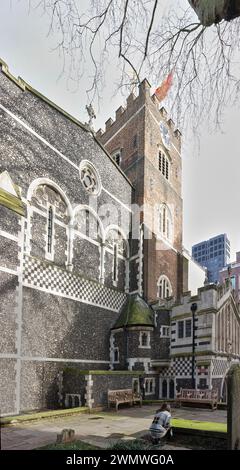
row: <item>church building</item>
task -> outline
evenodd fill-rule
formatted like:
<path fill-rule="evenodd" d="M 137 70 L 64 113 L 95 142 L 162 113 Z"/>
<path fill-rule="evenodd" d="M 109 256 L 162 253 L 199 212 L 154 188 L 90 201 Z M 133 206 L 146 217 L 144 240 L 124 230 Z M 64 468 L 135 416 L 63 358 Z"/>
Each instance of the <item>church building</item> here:
<path fill-rule="evenodd" d="M 106 406 L 108 390 L 129 389 L 139 390 L 144 382 L 146 399 L 174 398 L 181 387 L 216 388 L 225 400 L 225 376 L 231 364 L 240 360 L 240 315 L 232 285 L 227 282 L 220 288 L 212 284 L 200 287 L 194 296 L 189 292 L 188 265 L 182 246 L 182 197 L 181 134 L 151 91 L 147 79 L 140 84 L 138 96 L 130 94 L 125 108 L 121 107 L 116 111 L 116 118 L 107 120 L 105 131 L 94 132 L 89 124 L 84 125 L 34 89 L 22 79 L 13 76 L 4 62 L 0 60 L 0 359 L 0 407 L 2 416 L 19 414 L 26 411 L 85 405 L 91 408 Z"/>

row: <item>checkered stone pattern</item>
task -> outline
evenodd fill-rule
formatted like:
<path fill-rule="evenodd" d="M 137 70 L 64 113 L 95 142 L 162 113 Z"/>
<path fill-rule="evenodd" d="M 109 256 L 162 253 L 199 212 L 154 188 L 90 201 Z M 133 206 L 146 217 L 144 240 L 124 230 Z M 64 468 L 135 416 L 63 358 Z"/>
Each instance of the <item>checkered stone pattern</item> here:
<path fill-rule="evenodd" d="M 174 363 L 175 367 L 175 375 L 180 377 L 190 377 L 192 373 L 192 363 L 191 359 L 188 358 L 190 357 L 180 357 L 176 359 L 175 359 Z"/>
<path fill-rule="evenodd" d="M 227 360 L 219 359 L 213 359 L 212 364 L 213 362 L 213 369 L 212 376 L 215 377 L 220 377 L 224 376 L 228 368 L 228 364 Z"/>
<path fill-rule="evenodd" d="M 88 302 L 97 306 L 110 309 L 118 313 L 126 299 L 126 293 L 119 292 L 92 281 L 84 279 L 66 271 L 60 269 L 56 266 L 45 263 L 40 260 L 26 256 L 24 260 L 23 284 L 33 286 L 45 290 L 46 292 L 58 294 L 88 303 Z"/>
<path fill-rule="evenodd" d="M 198 376 L 203 375 L 208 375 L 209 370 L 208 366 L 198 366 L 197 368 Z"/>
<path fill-rule="evenodd" d="M 192 365 L 191 358 L 187 357 L 181 357 L 174 359 L 174 360 L 171 366 L 167 369 L 163 369 L 161 372 L 161 376 L 166 377 L 174 376 L 181 377 L 191 377 L 192 371 Z"/>
<path fill-rule="evenodd" d="M 175 370 L 174 366 L 169 367 L 171 368 L 162 369 L 160 374 L 162 378 L 163 377 L 174 377 L 175 375 Z"/>

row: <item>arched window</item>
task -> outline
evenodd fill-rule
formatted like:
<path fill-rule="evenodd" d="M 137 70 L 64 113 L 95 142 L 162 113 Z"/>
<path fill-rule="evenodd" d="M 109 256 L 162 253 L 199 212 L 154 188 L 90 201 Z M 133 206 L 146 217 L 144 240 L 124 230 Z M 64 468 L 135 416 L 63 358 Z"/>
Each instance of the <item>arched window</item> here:
<path fill-rule="evenodd" d="M 168 158 L 165 153 L 161 150 L 160 152 L 159 150 L 159 169 L 163 176 L 168 180 L 170 179 L 170 162 Z"/>
<path fill-rule="evenodd" d="M 175 384 L 173 379 L 172 378 L 169 382 L 169 397 L 170 399 L 174 399 L 175 395 Z"/>
<path fill-rule="evenodd" d="M 144 348 L 149 348 L 150 346 L 150 332 L 145 332 L 141 331 L 139 337 L 139 347 Z"/>
<path fill-rule="evenodd" d="M 101 222 L 98 216 L 86 206 L 78 206 L 75 210 L 73 222 L 74 229 L 83 235 L 93 240 L 98 241 L 102 240 L 103 228 Z"/>
<path fill-rule="evenodd" d="M 69 224 L 72 213 L 72 209 L 69 201 L 63 190 L 53 181 L 47 178 L 39 178 L 31 182 L 27 194 L 28 206 L 28 211 L 26 235 L 26 240 L 25 245 L 27 254 L 52 261 L 56 262 L 60 266 L 65 267 L 70 264 L 71 252 L 70 247 Z"/>
<path fill-rule="evenodd" d="M 147 346 L 148 341 L 148 337 L 146 333 L 142 333 L 141 339 L 142 345 L 143 346 Z"/>
<path fill-rule="evenodd" d="M 49 206 L 48 213 L 47 233 L 47 252 L 50 256 L 52 254 L 53 246 L 53 211 L 52 206 Z"/>
<path fill-rule="evenodd" d="M 112 155 L 113 160 L 117 163 L 118 166 L 120 166 L 121 162 L 121 149 L 117 149 Z"/>
<path fill-rule="evenodd" d="M 166 204 L 162 204 L 159 211 L 159 232 L 161 236 L 165 238 L 169 241 L 172 242 L 173 236 L 173 220 L 171 212 L 169 208 Z"/>
<path fill-rule="evenodd" d="M 128 243 L 124 236 L 118 229 L 118 227 L 113 226 L 109 226 L 106 231 L 105 240 L 105 244 L 106 248 L 105 253 L 105 261 L 108 257 L 108 266 L 112 265 L 111 273 L 109 277 L 109 281 L 112 282 L 115 287 L 118 287 L 128 289 L 128 285 L 129 279 L 128 277 L 129 263 L 128 259 L 129 253 Z"/>
<path fill-rule="evenodd" d="M 167 381 L 165 378 L 162 382 L 162 398 L 167 398 Z"/>
<path fill-rule="evenodd" d="M 118 247 L 117 243 L 114 243 L 113 248 L 113 282 L 114 284 L 117 283 L 118 273 Z"/>
<path fill-rule="evenodd" d="M 172 294 L 172 289 L 171 284 L 167 276 L 163 275 L 159 277 L 158 284 L 158 298 L 160 299 L 164 299 L 171 296 Z"/>

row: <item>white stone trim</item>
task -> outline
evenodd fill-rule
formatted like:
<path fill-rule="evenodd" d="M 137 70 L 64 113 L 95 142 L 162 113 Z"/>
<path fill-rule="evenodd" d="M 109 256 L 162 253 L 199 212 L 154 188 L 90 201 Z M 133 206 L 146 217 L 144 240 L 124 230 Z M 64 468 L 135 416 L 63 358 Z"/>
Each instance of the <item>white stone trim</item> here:
<path fill-rule="evenodd" d="M 156 385 L 156 381 L 155 377 L 147 377 L 149 378 L 145 378 L 145 396 L 151 395 L 155 395 Z M 152 392 L 148 391 L 147 390 L 147 382 L 152 382 L 153 386 L 152 387 Z"/>
<path fill-rule="evenodd" d="M 113 250 L 109 247 L 105 245 L 105 251 L 113 255 Z M 118 258 L 124 261 L 127 261 L 127 258 L 126 258 L 120 254 L 118 252 Z"/>
<path fill-rule="evenodd" d="M 172 142 L 172 146 L 179 156 L 181 157 L 181 154 Z"/>
<path fill-rule="evenodd" d="M 18 276 L 18 271 L 15 271 L 11 269 L 5 267 L 1 267 L 0 265 L 0 271 L 3 272 L 17 276 Z"/>
<path fill-rule="evenodd" d="M 73 213 L 71 204 L 68 198 L 64 192 L 58 184 L 54 181 L 49 178 L 45 177 L 41 177 L 34 179 L 30 184 L 27 193 L 27 199 L 30 203 L 35 190 L 38 186 L 45 185 L 52 187 L 60 194 L 66 204 L 69 216 L 72 217 L 72 213 Z"/>
<path fill-rule="evenodd" d="M 11 234 L 3 230 L 0 230 L 0 236 L 1 236 L 8 239 L 12 240 L 16 242 L 18 242 L 18 237 Z"/>
<path fill-rule="evenodd" d="M 7 359 L 17 359 L 18 357 L 19 356 L 15 353 L 0 353 L 0 358 Z"/>
<path fill-rule="evenodd" d="M 119 266 L 118 259 L 118 247 L 117 243 L 114 242 L 113 247 L 113 251 L 112 268 L 112 278 L 113 286 L 117 287 L 118 283 L 118 270 Z M 116 278 L 114 278 L 114 268 L 116 268 Z M 116 253 L 116 260 L 114 254 L 114 253 Z M 116 267 L 115 265 L 116 262 Z"/>
<path fill-rule="evenodd" d="M 164 297 L 160 297 L 160 283 L 165 280 L 168 284 L 169 292 L 170 290 L 169 295 L 168 297 L 172 296 L 172 286 L 170 281 L 168 277 L 164 274 L 161 274 L 159 278 L 157 284 L 157 298 L 161 301 L 167 298 L 166 296 L 165 298 L 165 294 L 164 292 Z"/>
<path fill-rule="evenodd" d="M 102 185 L 102 190 L 105 192 L 117 202 L 118 202 L 118 204 L 124 207 L 127 211 L 131 213 L 133 212 L 131 208 L 126 205 L 126 204 L 121 201 L 115 196 L 111 193 L 103 186 Z"/>
<path fill-rule="evenodd" d="M 79 175 L 79 167 L 78 165 L 74 163 L 63 154 L 59 151 L 46 140 L 42 137 L 25 123 L 15 115 L 2 105 L 0 103 L 0 108 L 4 111 L 9 115 L 22 126 L 33 135 L 47 146 L 63 159 L 69 164 L 77 170 Z M 108 191 L 102 185 L 102 190 L 103 190 L 114 199 L 129 212 L 133 212 L 132 211 L 128 206 L 118 199 L 118 198 Z M 41 178 L 46 180 L 48 179 L 46 178 Z M 71 207 L 70 205 L 69 208 Z"/>
<path fill-rule="evenodd" d="M 164 324 L 160 325 L 160 338 L 171 338 L 171 325 L 162 325 Z M 163 335 L 162 331 L 163 329 L 164 328 L 168 328 L 169 334 L 167 335 Z"/>
<path fill-rule="evenodd" d="M 133 261 L 138 258 L 139 255 L 137 254 L 135 255 L 130 257 L 129 260 L 129 261 Z"/>
<path fill-rule="evenodd" d="M 26 224 L 25 233 L 26 240 L 25 241 L 25 247 L 24 247 L 26 255 L 30 255 L 31 251 L 32 230 L 32 225 L 33 209 L 30 203 L 26 200 L 27 212 Z"/>
<path fill-rule="evenodd" d="M 104 244 L 101 244 L 99 248 L 100 250 L 100 283 L 103 284 L 104 284 L 105 276 L 105 261 L 104 263 L 105 257 L 105 248 Z"/>
<path fill-rule="evenodd" d="M 129 293 L 130 278 L 130 274 L 129 259 L 126 259 L 125 262 L 125 292 L 128 293 Z"/>
<path fill-rule="evenodd" d="M 66 393 L 65 400 L 65 407 L 68 408 L 75 408 L 76 406 L 75 398 L 77 398 L 79 402 L 79 407 L 83 406 L 81 404 L 81 396 L 80 394 L 70 393 Z M 69 407 L 70 398 L 71 396 L 72 402 L 73 404 L 73 398 L 74 400 L 74 406 Z"/>
<path fill-rule="evenodd" d="M 59 151 L 46 140 L 42 137 L 29 126 L 14 114 L 2 105 L 0 103 L 0 108 L 8 114 L 13 119 L 17 122 L 29 132 L 42 142 L 52 150 L 69 164 L 78 170 L 78 166 L 75 164 Z"/>
<path fill-rule="evenodd" d="M 117 232 L 121 235 L 124 240 L 126 244 L 127 250 L 127 259 L 129 256 L 129 252 L 130 252 L 129 248 L 129 244 L 128 239 L 125 233 L 121 227 L 114 224 L 110 224 L 106 229 L 105 232 L 104 241 L 106 241 L 107 237 L 109 233 L 109 232 L 113 231 Z"/>
<path fill-rule="evenodd" d="M 86 391 L 85 396 L 84 396 L 86 401 L 86 405 L 91 409 L 94 402 L 94 400 L 92 397 L 93 388 L 93 384 L 92 375 L 90 374 L 85 376 L 86 384 Z"/>
<path fill-rule="evenodd" d="M 0 358 L 5 359 L 20 359 L 23 361 L 44 362 L 67 362 L 76 363 L 80 363 L 105 364 L 109 364 L 110 362 L 111 361 L 99 360 L 82 359 L 62 358 L 49 357 L 35 356 L 23 356 L 16 354 L 8 354 L 0 353 Z"/>
<path fill-rule="evenodd" d="M 161 235 L 159 232 L 157 235 L 157 241 L 161 240 L 161 241 L 173 251 L 176 253 L 180 253 L 179 252 L 176 248 L 175 249 L 172 243 Z"/>
<path fill-rule="evenodd" d="M 90 196 L 94 196 L 96 197 L 100 195 L 102 189 L 102 185 L 100 176 L 98 171 L 94 164 L 90 161 L 86 159 L 85 159 L 81 161 L 79 167 L 79 175 L 81 183 L 86 193 L 90 195 Z M 94 174 L 95 178 L 97 181 L 97 186 L 96 191 L 91 192 L 89 193 L 87 189 L 82 182 L 81 177 L 81 173 L 84 169 L 85 168 L 89 168 L 90 170 Z"/>
<path fill-rule="evenodd" d="M 139 245 L 138 258 L 139 262 L 138 267 L 138 272 L 137 276 L 138 282 L 138 293 L 141 298 L 143 294 L 143 260 L 144 256 L 143 249 L 143 240 L 144 242 L 143 228 L 141 224 L 140 228 Z"/>
<path fill-rule="evenodd" d="M 38 208 L 32 205 L 31 207 L 32 211 L 37 213 L 43 217 L 47 218 L 47 211 L 42 211 Z M 55 213 L 55 218 L 54 223 L 66 229 L 67 229 L 68 225 L 58 219 L 57 217 L 56 210 Z M 51 204 L 48 205 L 51 205 L 52 207 L 56 207 Z"/>
<path fill-rule="evenodd" d="M 59 371 L 57 375 L 58 393 L 57 391 L 58 399 L 58 400 L 60 407 L 63 405 L 63 371 Z"/>
<path fill-rule="evenodd" d="M 100 218 L 95 210 L 89 205 L 83 204 L 78 204 L 74 209 L 72 214 L 71 225 L 75 226 L 73 225 L 77 222 L 75 222 L 75 218 L 78 213 L 82 211 L 87 211 L 91 213 L 96 220 L 98 222 L 101 233 L 101 237 L 104 242 L 104 229 L 103 224 Z"/>
<path fill-rule="evenodd" d="M 110 365 L 110 370 L 113 370 L 114 368 L 113 364 L 114 362 L 114 347 L 115 337 L 113 333 L 111 331 L 110 338 L 110 345 L 109 349 Z"/>
<path fill-rule="evenodd" d="M 23 301 L 22 302 L 23 294 L 23 259 L 24 243 L 24 239 L 25 219 L 21 218 L 19 221 L 20 227 L 18 234 L 19 241 L 18 245 L 20 250 L 18 256 L 19 263 L 18 270 L 18 286 L 16 290 L 16 315 L 17 319 L 16 321 L 17 325 L 16 334 L 16 341 L 17 357 L 18 355 L 16 366 L 16 405 L 17 415 L 20 411 L 21 391 L 21 362 L 20 358 L 21 354 L 22 330 L 22 317 L 23 311 L 22 307 Z"/>
<path fill-rule="evenodd" d="M 135 363 L 143 363 L 144 368 L 144 372 L 149 372 L 149 368 L 148 364 L 152 361 L 150 360 L 152 359 L 144 357 L 146 358 L 128 358 L 128 370 L 133 370 Z"/>
<path fill-rule="evenodd" d="M 113 364 L 119 364 L 120 363 L 119 358 L 119 347 L 113 347 Z M 115 361 L 114 356 L 116 349 L 118 353 L 118 361 Z"/>
<path fill-rule="evenodd" d="M 138 347 L 142 349 L 151 349 L 150 338 L 150 331 L 146 331 L 144 330 L 139 332 L 139 345 Z M 147 335 L 147 345 L 142 345 L 142 337 L 143 335 Z"/>
<path fill-rule="evenodd" d="M 101 243 L 85 235 L 79 231 L 73 228 L 72 230 L 74 235 L 74 239 L 72 240 L 74 240 L 76 235 L 80 238 L 82 239 L 90 242 L 96 246 L 100 247 L 101 245 Z"/>

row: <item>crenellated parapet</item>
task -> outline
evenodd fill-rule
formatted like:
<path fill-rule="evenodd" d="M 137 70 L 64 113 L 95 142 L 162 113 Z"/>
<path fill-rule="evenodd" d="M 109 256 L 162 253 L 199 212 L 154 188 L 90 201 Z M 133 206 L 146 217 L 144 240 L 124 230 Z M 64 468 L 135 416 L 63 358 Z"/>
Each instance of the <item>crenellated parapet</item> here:
<path fill-rule="evenodd" d="M 112 134 L 113 135 L 128 121 L 130 117 L 140 112 L 144 107 L 146 103 L 152 107 L 154 114 L 159 121 L 163 119 L 175 137 L 176 139 L 180 140 L 181 136 L 181 132 L 176 126 L 173 120 L 169 117 L 166 109 L 162 106 L 154 92 L 152 95 L 151 92 L 151 86 L 147 79 L 144 79 L 139 85 L 138 91 L 137 95 L 132 92 L 129 95 L 126 100 L 126 106 L 120 106 L 115 112 L 115 119 L 109 118 L 105 123 L 105 129 L 99 129 L 96 134 L 96 137 L 100 139 L 104 144 Z"/>

